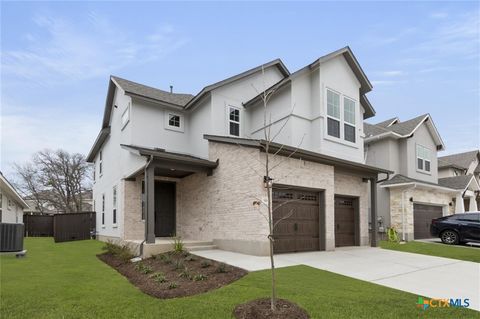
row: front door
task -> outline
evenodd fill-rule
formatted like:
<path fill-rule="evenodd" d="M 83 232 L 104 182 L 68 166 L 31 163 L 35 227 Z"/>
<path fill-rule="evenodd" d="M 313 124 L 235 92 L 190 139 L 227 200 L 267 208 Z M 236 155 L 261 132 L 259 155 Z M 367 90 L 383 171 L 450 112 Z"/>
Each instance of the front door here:
<path fill-rule="evenodd" d="M 155 181 L 155 237 L 170 237 L 175 235 L 175 183 L 171 182 L 165 182 Z"/>

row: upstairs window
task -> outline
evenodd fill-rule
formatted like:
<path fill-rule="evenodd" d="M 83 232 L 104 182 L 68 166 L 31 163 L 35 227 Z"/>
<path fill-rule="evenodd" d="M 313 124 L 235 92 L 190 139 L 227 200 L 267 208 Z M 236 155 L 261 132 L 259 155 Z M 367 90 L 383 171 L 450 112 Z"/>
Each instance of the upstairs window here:
<path fill-rule="evenodd" d="M 229 134 L 233 136 L 240 136 L 240 110 L 237 108 L 229 106 Z"/>
<path fill-rule="evenodd" d="M 355 143 L 356 142 L 355 129 L 355 102 L 352 100 L 348 98 L 344 97 L 344 139 L 347 141 Z"/>
<path fill-rule="evenodd" d="M 179 132 L 183 132 L 184 130 L 184 116 L 178 113 L 166 111 L 165 114 L 165 127 L 166 129 L 175 131 Z"/>
<path fill-rule="evenodd" d="M 105 194 L 102 194 L 102 206 L 101 223 L 103 227 L 105 224 Z"/>
<path fill-rule="evenodd" d="M 103 154 L 102 150 L 100 150 L 99 155 L 99 173 L 100 177 L 102 176 L 103 172 Z"/>
<path fill-rule="evenodd" d="M 416 147 L 417 168 L 417 170 L 430 173 L 431 169 L 431 161 L 430 150 L 424 146 L 418 145 Z"/>
<path fill-rule="evenodd" d="M 123 112 L 121 117 L 122 129 L 129 123 L 130 111 L 130 102 L 127 107 L 124 112 Z"/>
<path fill-rule="evenodd" d="M 93 180 L 95 183 L 96 179 L 96 161 L 94 161 L 93 164 Z"/>
<path fill-rule="evenodd" d="M 169 126 L 178 127 L 180 127 L 180 116 L 172 114 L 169 114 Z"/>
<path fill-rule="evenodd" d="M 340 138 L 340 95 L 330 90 L 327 90 L 327 125 L 328 135 L 335 137 Z"/>

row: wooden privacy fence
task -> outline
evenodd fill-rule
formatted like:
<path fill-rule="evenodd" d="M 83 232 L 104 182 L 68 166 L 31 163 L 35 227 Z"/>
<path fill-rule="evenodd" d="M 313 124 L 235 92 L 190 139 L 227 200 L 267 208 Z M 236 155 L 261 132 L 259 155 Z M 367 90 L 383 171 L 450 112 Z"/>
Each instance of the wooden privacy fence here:
<path fill-rule="evenodd" d="M 76 213 L 57 214 L 52 216 L 45 216 L 25 215 L 26 219 L 24 221 L 26 228 L 25 236 L 53 236 L 55 241 L 56 242 L 60 242 L 90 239 L 95 234 L 96 224 L 95 212 L 80 212 Z"/>

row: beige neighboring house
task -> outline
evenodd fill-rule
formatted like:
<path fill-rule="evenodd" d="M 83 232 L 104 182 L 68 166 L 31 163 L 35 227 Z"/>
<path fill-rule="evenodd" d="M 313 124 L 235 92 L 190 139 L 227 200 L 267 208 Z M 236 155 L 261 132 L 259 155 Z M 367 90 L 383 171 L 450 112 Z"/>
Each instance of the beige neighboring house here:
<path fill-rule="evenodd" d="M 394 171 L 388 180 L 379 183 L 377 204 L 380 228 L 384 230 L 389 227 L 394 227 L 404 240 L 430 238 L 430 225 L 432 219 L 458 212 L 464 212 L 463 205 L 463 195 L 468 194 L 473 194 L 479 190 L 479 185 L 472 175 L 440 178 L 439 166 L 441 165 L 436 153 L 443 150 L 445 146 L 430 115 L 425 114 L 406 121 L 400 121 L 398 117 L 374 124 L 365 123 L 365 155 L 367 164 Z"/>
<path fill-rule="evenodd" d="M 23 223 L 23 214 L 25 209 L 29 209 L 27 204 L 20 195 L 10 182 L 6 179 L 4 175 L 0 171 L 0 223 Z"/>
<path fill-rule="evenodd" d="M 373 88 L 349 47 L 345 47 L 317 59 L 294 73 L 290 73 L 281 60 L 277 59 L 205 87 L 195 95 L 165 91 L 114 76 L 110 76 L 100 132 L 87 158 L 95 167 L 93 191 L 99 239 L 121 241 L 142 246 L 143 256 L 171 249 L 171 236 L 181 236 L 188 245 L 199 245 L 257 255 L 267 255 L 269 251 L 268 223 L 253 203 L 266 199 L 262 172 L 264 115 L 264 110 L 259 94 L 263 89 L 277 91 L 270 100 L 268 110 L 272 119 L 272 133 L 283 128 L 269 151 L 278 153 L 274 163 L 280 164 L 273 172 L 273 204 L 280 208 L 274 217 L 275 222 L 290 211 L 296 212 L 291 217 L 281 222 L 275 232 L 275 253 L 300 251 L 331 250 L 341 246 L 369 246 L 368 203 L 369 181 L 376 182 L 378 174 L 390 172 L 364 163 L 363 120 L 376 114 L 366 95 Z M 374 237 L 371 245 L 377 245 Z"/>
<path fill-rule="evenodd" d="M 40 204 L 33 195 L 27 196 L 24 198 L 26 203 L 28 204 L 29 208 L 24 211 L 26 214 L 35 215 L 51 215 L 63 213 L 66 213 L 65 210 L 60 210 L 55 207 L 48 199 L 51 195 L 50 191 L 45 191 L 39 194 L 40 200 Z M 89 212 L 93 211 L 93 196 L 92 190 L 86 190 L 82 192 L 82 212 Z M 38 206 L 42 204 L 42 207 Z"/>
<path fill-rule="evenodd" d="M 443 156 L 438 158 L 438 174 L 440 179 L 445 180 L 458 181 L 459 185 L 465 186 L 465 191 L 463 194 L 463 203 L 459 200 L 459 210 L 462 211 L 461 204 L 464 206 L 464 211 L 478 211 L 480 208 L 480 192 L 474 188 L 475 182 L 480 185 L 480 151 L 478 150 L 471 151 Z"/>

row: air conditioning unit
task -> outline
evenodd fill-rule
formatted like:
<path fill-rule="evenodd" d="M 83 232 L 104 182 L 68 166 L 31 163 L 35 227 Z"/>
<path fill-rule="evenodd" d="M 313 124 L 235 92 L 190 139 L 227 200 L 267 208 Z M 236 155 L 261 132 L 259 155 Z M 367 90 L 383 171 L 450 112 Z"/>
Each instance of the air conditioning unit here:
<path fill-rule="evenodd" d="M 0 223 L 0 252 L 18 252 L 23 251 L 24 229 L 24 225 L 22 224 Z"/>

